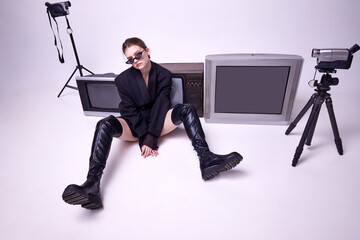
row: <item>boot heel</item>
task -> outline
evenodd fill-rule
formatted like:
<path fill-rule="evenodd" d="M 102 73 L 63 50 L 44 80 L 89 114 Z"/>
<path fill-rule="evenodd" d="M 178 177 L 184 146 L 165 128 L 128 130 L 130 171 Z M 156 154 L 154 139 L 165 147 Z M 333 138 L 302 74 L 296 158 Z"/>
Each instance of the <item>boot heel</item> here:
<path fill-rule="evenodd" d="M 201 169 L 202 175 L 203 180 L 209 180 L 215 177 L 220 174 L 220 172 L 228 171 L 236 166 L 241 162 L 243 158 L 239 153 L 235 152 L 234 152 L 232 153 L 231 153 L 226 157 L 224 162 L 220 164 L 214 165 Z"/>
<path fill-rule="evenodd" d="M 96 196 L 89 195 L 88 197 L 88 201 L 90 202 L 82 204 L 81 207 L 92 210 L 96 209 L 103 208 L 102 201 L 100 197 Z"/>
<path fill-rule="evenodd" d="M 87 194 L 83 187 L 73 184 L 67 187 L 64 191 L 62 195 L 62 199 L 67 203 L 73 205 L 80 205 L 84 208 L 89 209 L 96 209 L 101 208 L 103 207 L 102 202 L 100 197 L 98 196 Z"/>

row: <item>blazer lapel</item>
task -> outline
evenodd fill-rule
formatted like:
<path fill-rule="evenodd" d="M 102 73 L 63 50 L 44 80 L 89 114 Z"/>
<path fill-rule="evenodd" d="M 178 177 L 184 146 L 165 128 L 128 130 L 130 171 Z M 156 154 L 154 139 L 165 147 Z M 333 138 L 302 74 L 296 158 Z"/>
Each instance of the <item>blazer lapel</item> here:
<path fill-rule="evenodd" d="M 135 75 L 136 81 L 140 91 L 140 93 L 144 101 L 144 104 L 148 104 L 151 100 L 148 90 L 145 84 L 145 82 L 142 76 L 140 71 L 135 69 Z"/>
<path fill-rule="evenodd" d="M 149 74 L 148 86 L 148 90 L 149 96 L 152 102 L 153 101 L 155 100 L 156 88 L 156 66 L 151 61 L 152 67 Z"/>

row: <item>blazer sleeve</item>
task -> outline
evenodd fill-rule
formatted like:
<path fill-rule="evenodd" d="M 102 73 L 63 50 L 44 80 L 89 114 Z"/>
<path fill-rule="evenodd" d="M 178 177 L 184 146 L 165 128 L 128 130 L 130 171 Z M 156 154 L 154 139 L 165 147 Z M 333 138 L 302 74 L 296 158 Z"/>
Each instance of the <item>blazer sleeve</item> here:
<path fill-rule="evenodd" d="M 159 74 L 157 77 L 158 81 L 157 82 L 157 89 L 155 99 L 155 101 L 151 110 L 150 117 L 150 121 L 148 127 L 148 132 L 152 134 L 157 137 L 160 137 L 161 132 L 163 127 L 166 115 L 171 106 L 170 98 L 170 94 L 172 86 L 172 81 L 171 72 L 166 69 L 162 68 L 158 65 L 157 67 L 160 68 Z"/>

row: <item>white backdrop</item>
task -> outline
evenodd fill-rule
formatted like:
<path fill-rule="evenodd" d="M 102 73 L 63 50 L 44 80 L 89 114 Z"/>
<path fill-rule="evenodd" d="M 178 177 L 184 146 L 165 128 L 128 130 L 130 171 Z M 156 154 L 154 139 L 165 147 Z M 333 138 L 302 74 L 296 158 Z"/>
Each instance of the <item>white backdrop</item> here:
<path fill-rule="evenodd" d="M 292 168 L 290 163 L 305 123 L 304 118 L 290 136 L 284 136 L 286 126 L 236 125 L 203 124 L 209 144 L 214 152 L 223 153 L 237 150 L 244 156 L 244 163 L 213 181 L 204 183 L 199 176 L 198 162 L 184 131 L 180 129 L 161 140 L 161 152 L 158 158 L 140 159 L 138 146 L 121 141 L 114 141 L 103 180 L 105 210 L 90 212 L 64 203 L 60 197 L 65 185 L 83 181 L 87 170 L 89 153 L 94 127 L 99 118 L 83 116 L 78 92 L 68 88 L 60 99 L 56 96 L 76 66 L 75 59 L 64 17 L 57 18 L 64 47 L 65 64 L 59 63 L 46 11 L 45 1 L 33 0 L 0 0 L 0 190 L 0 238 L 12 240 L 28 239 L 64 239 L 76 237 L 80 239 L 261 239 L 329 239 L 359 240 L 360 194 L 358 184 L 360 180 L 359 144 L 360 120 L 360 52 L 355 54 L 351 69 L 338 71 L 335 75 L 341 82 L 331 90 L 335 111 L 344 145 L 344 156 L 339 156 L 332 141 L 332 133 L 325 106 L 319 119 L 313 146 L 305 148 L 298 167 Z M 121 52 L 121 44 L 126 38 L 134 36 L 142 38 L 152 51 L 152 59 L 157 62 L 203 62 L 206 54 L 229 53 L 279 53 L 301 55 L 305 60 L 293 111 L 297 114 L 314 91 L 306 84 L 314 75 L 315 59 L 310 57 L 312 48 L 348 48 L 356 43 L 360 44 L 360 0 L 221 0 L 183 0 L 179 1 L 151 0 L 126 1 L 104 0 L 73 0 L 69 17 L 81 63 L 95 73 L 120 72 L 127 68 Z"/>
<path fill-rule="evenodd" d="M 86 67 L 97 73 L 112 72 L 118 73 L 127 68 L 121 53 L 121 43 L 128 37 L 137 36 L 143 39 L 152 51 L 152 59 L 157 62 L 203 62 L 205 55 L 221 53 L 280 53 L 302 55 L 305 61 L 300 87 L 305 86 L 308 80 L 312 78 L 316 59 L 310 57 L 312 48 L 349 48 L 355 43 L 360 43 L 360 32 L 358 28 L 360 21 L 359 9 L 360 2 L 356 0 L 306 0 L 302 1 L 262 0 L 247 1 L 239 0 L 224 0 L 220 1 L 210 0 L 183 0 L 178 2 L 163 0 L 116 1 L 112 0 L 94 1 L 73 0 L 68 17 L 72 28 L 81 63 Z M 53 36 L 47 19 L 45 1 L 13 0 L 15 1 L 2 1 L 0 12 L 1 35 L 0 42 L 1 55 L 0 64 L 2 76 L 12 76 L 12 81 L 19 81 L 25 84 L 36 84 L 36 76 L 42 74 L 50 75 L 47 84 L 56 84 L 62 86 L 76 65 L 75 59 L 69 36 L 66 32 L 66 24 L 64 16 L 57 18 L 64 47 L 65 64 L 61 65 L 57 59 L 57 54 L 53 41 Z M 360 56 L 354 55 L 353 67 L 348 71 L 338 71 L 340 83 L 336 91 L 358 91 L 360 87 Z M 9 82 L 8 78 L 1 76 L 1 82 Z"/>

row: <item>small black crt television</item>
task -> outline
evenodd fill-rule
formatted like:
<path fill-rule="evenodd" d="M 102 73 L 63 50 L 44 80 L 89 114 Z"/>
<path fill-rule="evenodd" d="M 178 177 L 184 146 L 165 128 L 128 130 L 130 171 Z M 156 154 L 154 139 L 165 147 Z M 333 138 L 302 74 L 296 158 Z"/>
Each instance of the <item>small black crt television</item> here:
<path fill-rule="evenodd" d="M 83 109 L 85 115 L 90 116 L 101 116 L 105 117 L 110 115 L 119 116 L 119 104 L 121 100 L 116 86 L 114 81 L 117 75 L 113 73 L 108 73 L 104 74 L 97 74 L 85 76 L 80 76 L 76 77 L 76 80 L 80 97 Z"/>
<path fill-rule="evenodd" d="M 105 117 L 109 115 L 120 116 L 118 108 L 121 99 L 114 81 L 118 74 L 110 73 L 106 73 L 104 74 L 97 74 L 85 76 L 77 76 L 76 80 L 83 109 L 85 115 L 90 116 L 100 116 Z M 178 103 L 190 103 L 195 106 L 199 116 L 203 116 L 203 89 L 204 63 L 163 63 L 162 66 L 172 72 L 172 90 L 170 95 L 172 107 Z"/>

